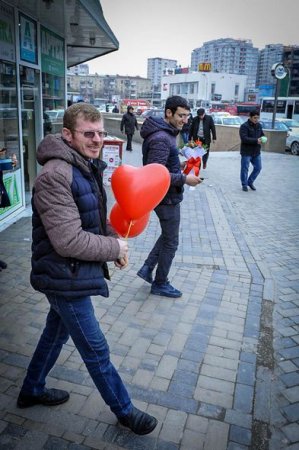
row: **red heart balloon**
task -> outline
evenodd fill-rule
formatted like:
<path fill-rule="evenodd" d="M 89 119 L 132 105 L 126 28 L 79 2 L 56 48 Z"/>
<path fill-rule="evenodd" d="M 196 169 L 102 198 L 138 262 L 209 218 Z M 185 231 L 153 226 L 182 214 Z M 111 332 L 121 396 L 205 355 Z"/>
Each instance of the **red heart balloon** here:
<path fill-rule="evenodd" d="M 158 205 L 165 195 L 170 185 L 170 174 L 164 165 L 153 163 L 142 167 L 135 167 L 128 165 L 122 165 L 116 168 L 113 173 L 111 179 L 111 186 L 116 200 L 127 217 L 131 219 L 137 219 L 142 217 L 147 213 L 154 209 Z"/>
<path fill-rule="evenodd" d="M 111 224 L 117 233 L 121 236 L 126 238 L 131 237 L 135 237 L 142 233 L 146 227 L 149 221 L 150 213 L 148 213 L 139 219 L 131 220 L 126 217 L 123 211 L 120 207 L 118 203 L 115 203 L 111 210 L 109 219 Z"/>

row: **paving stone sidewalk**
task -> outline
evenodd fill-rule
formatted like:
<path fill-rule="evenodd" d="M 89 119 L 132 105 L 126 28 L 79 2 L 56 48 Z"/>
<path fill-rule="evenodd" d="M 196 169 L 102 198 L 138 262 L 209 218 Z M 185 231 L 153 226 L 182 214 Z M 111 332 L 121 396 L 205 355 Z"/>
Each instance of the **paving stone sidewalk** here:
<path fill-rule="evenodd" d="M 160 421 L 154 433 L 144 437 L 135 436 L 120 426 L 97 392 L 72 342 L 66 344 L 48 380 L 48 386 L 68 389 L 71 393 L 70 401 L 62 405 L 50 408 L 39 406 L 23 410 L 16 407 L 16 400 L 25 371 L 43 327 L 48 309 L 45 297 L 32 289 L 29 282 L 31 234 L 31 217 L 24 217 L 0 233 L 0 255 L 8 264 L 8 268 L 0 273 L 0 449 L 57 450 L 119 449 L 172 450 L 299 450 L 299 444 L 299 247 L 298 231 L 299 217 L 299 158 L 293 155 L 263 154 L 263 170 L 256 182 L 257 191 L 242 192 L 239 181 L 240 157 L 238 153 L 211 152 L 208 168 L 202 172 L 204 184 L 192 190 L 186 189 L 182 210 L 180 245 L 170 275 L 171 282 L 184 293 L 183 298 L 174 300 L 150 295 L 148 285 L 135 275 L 159 234 L 159 225 L 154 213 L 145 232 L 130 241 L 130 266 L 124 271 L 113 270 L 109 299 L 94 297 L 95 310 L 110 345 L 112 359 L 125 382 L 136 406 L 154 414 Z M 135 143 L 133 152 L 125 152 L 123 162 L 137 166 L 141 164 L 141 147 Z M 114 201 L 111 192 L 107 187 L 110 208 Z"/>

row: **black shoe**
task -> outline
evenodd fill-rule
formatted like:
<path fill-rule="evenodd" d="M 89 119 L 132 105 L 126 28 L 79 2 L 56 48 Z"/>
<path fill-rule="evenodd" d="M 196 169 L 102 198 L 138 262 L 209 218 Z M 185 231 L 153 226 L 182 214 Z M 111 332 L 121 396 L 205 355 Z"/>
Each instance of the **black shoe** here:
<path fill-rule="evenodd" d="M 125 149 L 128 151 L 132 151 L 132 149 Z"/>
<path fill-rule="evenodd" d="M 145 435 L 151 433 L 156 427 L 158 422 L 156 418 L 146 413 L 141 411 L 133 406 L 132 411 L 128 415 L 118 418 L 118 420 L 123 426 L 127 427 L 136 434 L 141 435 Z"/>
<path fill-rule="evenodd" d="M 3 261 L 0 260 L 0 269 L 6 269 L 7 268 L 7 264 Z"/>
<path fill-rule="evenodd" d="M 145 264 L 141 267 L 141 268 L 137 273 L 138 276 L 147 282 L 151 284 L 152 284 L 153 280 L 152 273 L 152 269 L 151 271 L 150 267 Z"/>
<path fill-rule="evenodd" d="M 47 406 L 52 406 L 61 404 L 65 402 L 69 399 L 69 393 L 63 390 L 55 389 L 45 389 L 42 395 L 34 396 L 20 393 L 16 403 L 19 408 L 25 408 L 40 404 Z"/>
<path fill-rule="evenodd" d="M 152 284 L 151 290 L 151 294 L 163 296 L 173 298 L 178 298 L 182 296 L 182 292 L 170 285 L 169 281 L 164 283 L 159 284 L 154 281 Z"/>
<path fill-rule="evenodd" d="M 243 191 L 247 192 L 248 191 L 248 187 L 247 186 L 243 186 L 242 189 Z"/>
<path fill-rule="evenodd" d="M 247 185 L 249 186 L 251 190 L 256 191 L 256 188 L 255 187 L 252 183 Z"/>

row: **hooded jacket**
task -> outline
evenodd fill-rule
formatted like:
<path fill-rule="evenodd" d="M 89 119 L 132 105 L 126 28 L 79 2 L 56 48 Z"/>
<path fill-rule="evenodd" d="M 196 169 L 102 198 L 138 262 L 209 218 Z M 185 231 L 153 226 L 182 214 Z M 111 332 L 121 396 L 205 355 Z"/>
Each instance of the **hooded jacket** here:
<path fill-rule="evenodd" d="M 106 262 L 117 260 L 119 253 L 119 245 L 116 238 L 117 236 L 110 226 L 106 224 L 106 196 L 102 183 L 102 172 L 106 164 L 100 161 L 91 162 L 87 160 L 67 144 L 60 135 L 47 135 L 39 146 L 37 152 L 37 160 L 43 167 L 35 181 L 32 198 L 33 215 L 32 220 L 33 229 L 32 234 L 32 260 L 31 283 L 35 289 L 46 294 L 58 294 L 72 300 L 78 298 L 91 295 L 101 295 L 105 297 L 109 295 L 108 288 L 104 277 L 109 278 Z"/>
<path fill-rule="evenodd" d="M 176 138 L 180 130 L 178 130 L 166 122 L 163 118 L 149 117 L 144 122 L 141 128 L 140 134 L 144 141 L 142 146 L 143 160 L 143 165 L 154 163 L 158 163 L 164 165 L 170 173 L 171 180 L 169 189 L 165 196 L 159 204 L 177 204 L 183 200 L 183 194 L 186 177 L 181 171 L 180 163 L 176 141 Z"/>

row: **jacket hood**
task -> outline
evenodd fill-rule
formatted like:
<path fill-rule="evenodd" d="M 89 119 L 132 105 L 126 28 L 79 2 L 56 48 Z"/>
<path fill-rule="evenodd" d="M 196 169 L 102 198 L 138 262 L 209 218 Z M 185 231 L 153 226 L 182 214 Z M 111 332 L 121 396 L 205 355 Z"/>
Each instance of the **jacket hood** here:
<path fill-rule="evenodd" d="M 88 170 L 88 160 L 87 160 L 75 150 L 72 148 L 65 142 L 60 134 L 53 135 L 49 134 L 42 140 L 38 147 L 37 152 L 37 160 L 40 165 L 45 165 L 49 160 L 54 159 L 58 159 L 63 160 L 70 164 L 78 167 L 85 171 Z"/>
<path fill-rule="evenodd" d="M 167 122 L 162 118 L 148 117 L 144 122 L 141 127 L 140 134 L 143 139 L 147 138 L 150 135 L 158 131 L 165 131 L 174 136 L 176 136 L 179 134 L 179 130 L 175 128 Z"/>

